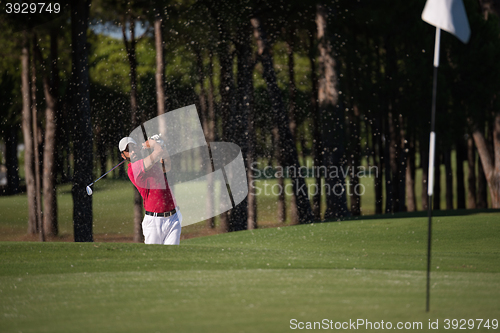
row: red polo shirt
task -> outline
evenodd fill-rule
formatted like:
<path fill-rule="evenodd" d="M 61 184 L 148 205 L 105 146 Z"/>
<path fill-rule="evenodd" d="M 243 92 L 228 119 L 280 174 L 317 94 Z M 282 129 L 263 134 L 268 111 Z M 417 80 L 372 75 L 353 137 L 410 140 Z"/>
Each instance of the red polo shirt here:
<path fill-rule="evenodd" d="M 150 170 L 145 171 L 144 167 L 143 160 L 139 160 L 133 163 L 129 163 L 127 172 L 129 178 L 138 190 L 142 196 L 145 210 L 152 212 L 161 213 L 170 211 L 174 209 L 176 205 L 166 177 L 159 162 L 153 165 Z"/>

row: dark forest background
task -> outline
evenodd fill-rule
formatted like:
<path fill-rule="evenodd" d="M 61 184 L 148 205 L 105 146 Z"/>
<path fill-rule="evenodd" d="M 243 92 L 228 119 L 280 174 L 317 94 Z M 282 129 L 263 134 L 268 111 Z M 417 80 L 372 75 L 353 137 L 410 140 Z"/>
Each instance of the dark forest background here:
<path fill-rule="evenodd" d="M 4 196 L 25 192 L 29 206 L 28 232 L 44 239 L 58 234 L 56 189 L 59 184 L 72 182 L 74 241 L 92 241 L 92 201 L 83 188 L 120 161 L 116 143 L 142 122 L 179 107 L 196 104 L 207 141 L 231 141 L 241 146 L 250 184 L 255 176 L 250 167 L 254 163 L 258 168 L 316 166 L 345 168 L 376 167 L 377 173 L 342 176 L 321 175 L 274 177 L 279 185 L 289 180 L 296 191 L 288 198 L 291 224 L 341 219 L 362 214 L 361 203 L 364 197 L 354 190 L 364 176 L 373 181 L 375 215 L 428 210 L 426 192 L 435 28 L 420 20 L 425 0 L 405 2 L 357 0 L 315 1 L 183 1 L 147 1 L 80 0 L 60 4 L 60 13 L 7 14 L 3 7 L 0 16 L 0 138 L 3 149 L 0 162 L 5 167 L 6 185 L 1 186 Z M 464 0 L 472 33 L 468 45 L 443 32 L 437 91 L 437 145 L 433 210 L 500 208 L 500 60 L 500 1 Z M 259 227 L 254 190 L 251 186 L 249 196 L 237 207 L 218 217 L 217 224 L 221 231 L 234 231 Z M 320 187 L 350 187 L 351 191 L 318 194 L 302 193 L 306 180 Z M 134 195 L 135 241 L 141 241 L 142 202 L 137 190 Z M 286 195 L 279 195 L 276 216 L 278 222 L 286 221 Z M 205 222 L 208 229 L 216 227 L 214 219 Z M 126 177 L 122 167 L 119 177 Z"/>

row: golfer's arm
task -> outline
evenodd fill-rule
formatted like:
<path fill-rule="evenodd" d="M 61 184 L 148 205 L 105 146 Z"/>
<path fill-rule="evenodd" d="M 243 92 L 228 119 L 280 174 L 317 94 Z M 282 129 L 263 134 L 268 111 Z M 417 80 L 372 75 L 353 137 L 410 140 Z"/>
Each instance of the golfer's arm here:
<path fill-rule="evenodd" d="M 144 169 L 146 171 L 150 170 L 154 164 L 160 160 L 160 158 L 162 158 L 165 153 L 159 145 L 155 145 L 154 149 L 153 153 L 152 153 L 143 159 Z"/>

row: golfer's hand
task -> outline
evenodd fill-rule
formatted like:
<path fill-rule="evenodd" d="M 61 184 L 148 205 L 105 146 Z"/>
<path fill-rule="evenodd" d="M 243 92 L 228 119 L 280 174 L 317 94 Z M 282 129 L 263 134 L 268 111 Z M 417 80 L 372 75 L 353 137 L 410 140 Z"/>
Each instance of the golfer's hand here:
<path fill-rule="evenodd" d="M 156 141 L 152 139 L 150 139 L 148 140 L 143 143 L 142 144 L 142 148 L 145 149 L 153 148 L 153 149 L 158 145 Z"/>

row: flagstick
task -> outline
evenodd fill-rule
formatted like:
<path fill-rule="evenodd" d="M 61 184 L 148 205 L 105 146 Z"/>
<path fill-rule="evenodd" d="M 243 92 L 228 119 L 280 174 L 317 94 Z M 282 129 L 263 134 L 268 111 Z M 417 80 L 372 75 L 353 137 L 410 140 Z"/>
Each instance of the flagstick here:
<path fill-rule="evenodd" d="M 429 312 L 430 292 L 430 279 L 431 257 L 431 246 L 432 224 L 432 200 L 433 192 L 434 170 L 435 142 L 435 123 L 436 105 L 437 83 L 437 73 L 439 65 L 440 37 L 440 28 L 436 28 L 435 44 L 434 61 L 433 82 L 432 110 L 431 117 L 431 130 L 430 135 L 429 158 L 429 168 L 428 173 L 429 177 L 428 188 L 428 242 L 427 265 L 427 279 L 426 302 L 426 311 Z"/>

